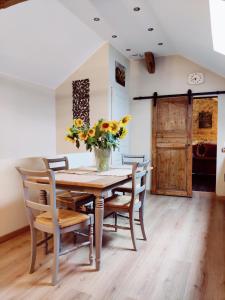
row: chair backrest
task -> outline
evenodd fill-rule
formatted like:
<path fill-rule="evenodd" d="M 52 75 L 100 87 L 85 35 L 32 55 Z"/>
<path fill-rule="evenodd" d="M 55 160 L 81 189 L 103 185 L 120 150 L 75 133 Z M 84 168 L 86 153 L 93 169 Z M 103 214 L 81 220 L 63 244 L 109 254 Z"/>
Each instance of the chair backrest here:
<path fill-rule="evenodd" d="M 50 158 L 52 159 L 47 158 L 43 158 L 43 159 L 46 169 L 50 169 L 54 171 L 67 170 L 69 169 L 69 164 L 68 159 L 65 155 L 65 157 L 55 158 Z"/>
<path fill-rule="evenodd" d="M 143 154 L 138 155 L 122 154 L 122 164 L 125 165 L 131 165 L 135 163 L 142 162 L 146 161 L 146 156 Z"/>
<path fill-rule="evenodd" d="M 58 226 L 58 214 L 56 206 L 56 199 L 55 176 L 53 170 L 39 171 L 35 171 L 27 170 L 19 167 L 15 167 L 20 174 L 23 182 L 24 200 L 26 210 L 30 225 L 33 226 L 34 216 L 34 210 L 41 212 L 48 212 L 51 214 L 53 225 Z M 30 196 L 32 190 L 36 190 L 40 193 L 46 193 L 49 197 L 49 204 L 35 202 Z M 43 178 L 47 178 L 47 183 L 38 183 L 36 178 Z"/>
<path fill-rule="evenodd" d="M 146 161 L 138 163 L 133 163 L 132 168 L 132 193 L 131 206 L 130 204 L 131 209 L 133 209 L 135 200 L 137 197 L 138 195 L 140 201 L 143 203 L 145 199 L 146 191 L 146 179 L 148 171 L 147 170 L 150 162 L 151 161 L 147 160 Z"/>

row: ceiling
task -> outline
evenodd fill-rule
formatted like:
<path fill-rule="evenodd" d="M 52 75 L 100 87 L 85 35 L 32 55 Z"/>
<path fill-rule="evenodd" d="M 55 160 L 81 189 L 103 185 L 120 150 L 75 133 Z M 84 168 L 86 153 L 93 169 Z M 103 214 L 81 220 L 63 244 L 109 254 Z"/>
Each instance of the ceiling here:
<path fill-rule="evenodd" d="M 142 58 L 145 51 L 151 51 L 157 56 L 163 56 L 177 54 L 185 57 L 200 65 L 225 77 L 225 56 L 214 51 L 212 43 L 209 7 L 208 0 L 173 0 L 167 1 L 161 0 L 38 0 L 31 0 L 0 11 L 0 73 L 7 74 L 28 81 L 37 83 L 54 89 L 61 83 L 107 40 L 116 48 L 131 59 Z M 133 11 L 134 7 L 140 7 L 140 11 Z M 94 20 L 95 17 L 100 18 L 99 22 Z M 117 38 L 112 38 L 112 35 L 117 35 Z M 148 28 L 155 29 L 148 32 Z"/>
<path fill-rule="evenodd" d="M 157 56 L 162 56 L 176 54 L 183 56 L 202 66 L 211 70 L 225 77 L 225 56 L 214 51 L 212 42 L 210 21 L 209 0 L 172 0 L 168 1 L 164 0 L 86 0 L 79 1 L 69 0 L 60 0 L 65 6 L 104 39 L 110 41 L 110 43 L 128 57 L 135 59 L 135 55 L 142 56 L 144 52 L 149 51 L 153 52 Z M 97 22 L 92 21 L 94 17 L 99 17 L 101 21 Z M 133 11 L 134 7 L 140 7 L 140 11 Z M 154 31 L 148 31 L 148 27 L 153 27 Z M 118 35 L 116 39 L 112 39 L 112 35 Z M 162 42 L 162 46 L 157 45 Z M 131 51 L 126 51 L 126 49 L 131 49 Z"/>
<path fill-rule="evenodd" d="M 152 51 L 158 55 L 169 55 L 175 53 L 175 49 L 172 43 L 166 35 L 162 27 L 160 26 L 156 16 L 150 5 L 151 1 L 135 0 L 84 0 L 80 1 L 68 0 L 60 0 L 66 7 L 97 33 L 105 40 L 109 41 L 113 46 L 129 57 L 135 57 L 131 55 L 137 54 L 142 56 L 145 51 Z M 140 7 L 140 11 L 135 12 L 133 7 Z M 100 18 L 100 21 L 96 22 L 92 19 L 96 17 Z M 154 31 L 148 31 L 148 28 L 154 28 Z M 157 44 L 162 42 L 164 43 L 163 47 Z M 113 35 L 117 35 L 117 38 L 112 38 Z M 131 51 L 126 51 L 126 49 L 131 49 Z"/>
<path fill-rule="evenodd" d="M 31 0 L 5 9 L 0 10 L 0 73 L 4 74 L 30 82 L 49 87 L 53 89 L 59 85 L 93 53 L 104 42 L 98 35 L 75 16 L 57 0 Z"/>

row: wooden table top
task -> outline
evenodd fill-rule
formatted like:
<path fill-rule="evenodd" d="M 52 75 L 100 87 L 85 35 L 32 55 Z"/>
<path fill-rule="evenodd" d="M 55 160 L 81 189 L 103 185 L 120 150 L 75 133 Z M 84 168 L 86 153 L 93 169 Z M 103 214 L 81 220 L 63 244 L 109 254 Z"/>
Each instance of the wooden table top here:
<path fill-rule="evenodd" d="M 132 169 L 128 167 L 129 168 L 115 168 L 105 172 L 97 172 L 92 170 L 79 168 L 56 172 L 55 175 L 56 185 L 63 187 L 75 187 L 73 188 L 80 187 L 100 189 L 105 189 L 114 185 L 122 183 L 131 180 L 132 174 Z M 34 180 L 40 183 L 44 183 L 48 182 L 48 179 L 43 177 L 44 178 L 37 178 Z M 117 175 L 111 175 L 115 173 Z M 152 167 L 149 168 L 152 169 Z"/>
<path fill-rule="evenodd" d="M 63 171 L 55 172 L 55 177 L 56 185 L 66 187 L 82 187 L 99 189 L 103 189 L 125 181 L 130 181 L 132 174 L 132 170 L 127 168 L 127 169 L 122 168 L 120 169 L 112 169 L 108 171 L 99 173 L 93 170 L 89 171 L 85 169 L 72 169 Z M 45 177 L 38 177 L 33 180 L 40 183 L 47 183 L 49 178 Z M 116 175 L 110 175 L 113 173 L 119 173 Z"/>
<path fill-rule="evenodd" d="M 102 189 L 128 179 L 132 175 L 122 176 L 112 176 L 104 175 L 106 176 L 101 175 L 91 174 L 79 175 L 75 174 L 57 173 L 59 174 L 55 174 L 55 176 L 56 184 L 61 185 L 65 185 L 72 186 L 77 187 L 75 186 L 84 187 L 89 187 Z"/>

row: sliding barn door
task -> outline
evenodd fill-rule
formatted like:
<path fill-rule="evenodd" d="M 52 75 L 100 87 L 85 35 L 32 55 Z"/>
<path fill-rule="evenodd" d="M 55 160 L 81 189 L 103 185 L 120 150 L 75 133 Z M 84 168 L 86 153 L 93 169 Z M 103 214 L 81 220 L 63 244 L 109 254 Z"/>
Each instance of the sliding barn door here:
<path fill-rule="evenodd" d="M 152 193 L 157 194 L 168 195 L 185 196 L 192 197 L 192 106 L 187 97 L 170 98 L 158 98 L 153 108 L 153 130 L 152 161 L 154 169 L 153 168 L 152 185 Z"/>

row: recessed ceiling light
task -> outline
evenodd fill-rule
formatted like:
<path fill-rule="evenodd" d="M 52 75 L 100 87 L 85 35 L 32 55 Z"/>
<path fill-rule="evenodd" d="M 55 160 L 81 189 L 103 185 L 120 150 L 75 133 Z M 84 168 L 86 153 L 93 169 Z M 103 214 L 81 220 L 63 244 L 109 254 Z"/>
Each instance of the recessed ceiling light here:
<path fill-rule="evenodd" d="M 149 27 L 147 30 L 149 31 L 153 31 L 155 29 L 153 27 Z"/>
<path fill-rule="evenodd" d="M 100 21 L 100 18 L 98 17 L 96 17 L 92 19 L 96 22 Z"/>
<path fill-rule="evenodd" d="M 164 44 L 161 42 L 157 44 L 160 46 L 162 46 Z"/>
<path fill-rule="evenodd" d="M 126 51 L 131 51 L 131 49 L 129 48 L 127 48 Z"/>
<path fill-rule="evenodd" d="M 112 35 L 112 38 L 117 38 L 117 35 Z"/>
<path fill-rule="evenodd" d="M 140 11 L 140 7 L 134 7 L 133 9 L 135 12 Z"/>

